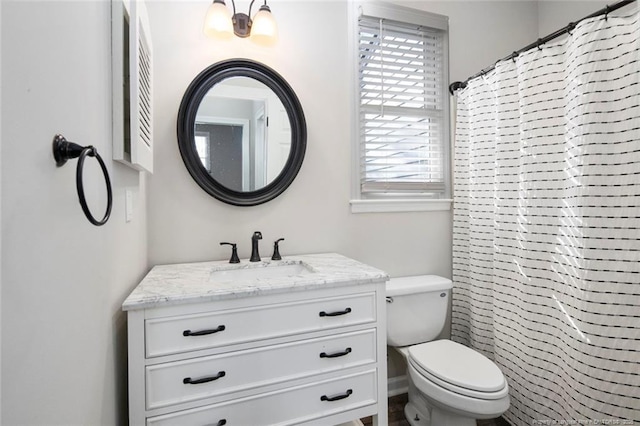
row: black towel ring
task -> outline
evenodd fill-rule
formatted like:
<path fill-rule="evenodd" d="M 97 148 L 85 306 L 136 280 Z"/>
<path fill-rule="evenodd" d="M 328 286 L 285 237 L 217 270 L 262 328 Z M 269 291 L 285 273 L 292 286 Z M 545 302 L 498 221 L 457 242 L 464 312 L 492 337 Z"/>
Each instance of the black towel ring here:
<path fill-rule="evenodd" d="M 110 216 L 113 202 L 111 181 L 105 164 L 95 148 L 91 145 L 84 147 L 72 142 L 67 141 L 64 136 L 57 134 L 53 140 L 53 155 L 58 167 L 63 166 L 67 160 L 74 158 L 78 158 L 76 173 L 76 182 L 78 197 L 83 211 L 88 220 L 95 226 L 100 226 L 105 224 L 108 220 Z M 84 190 L 82 177 L 83 173 L 84 161 L 87 156 L 96 158 L 102 170 L 105 180 L 107 191 L 107 207 L 103 218 L 99 221 L 94 218 L 87 205 Z"/>

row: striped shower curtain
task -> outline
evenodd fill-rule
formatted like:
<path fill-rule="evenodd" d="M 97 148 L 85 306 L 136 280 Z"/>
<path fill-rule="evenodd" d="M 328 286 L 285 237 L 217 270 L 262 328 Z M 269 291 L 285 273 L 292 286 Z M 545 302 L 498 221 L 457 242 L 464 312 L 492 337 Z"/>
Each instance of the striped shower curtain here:
<path fill-rule="evenodd" d="M 505 374 L 510 387 L 511 407 L 504 417 L 513 425 L 552 424 L 640 424 L 640 28 L 637 11 L 630 16 L 603 16 L 583 21 L 562 41 L 528 51 L 513 60 L 500 62 L 493 71 L 472 81 L 457 94 L 454 188 L 454 218 L 452 339 L 476 349 L 493 359 Z"/>

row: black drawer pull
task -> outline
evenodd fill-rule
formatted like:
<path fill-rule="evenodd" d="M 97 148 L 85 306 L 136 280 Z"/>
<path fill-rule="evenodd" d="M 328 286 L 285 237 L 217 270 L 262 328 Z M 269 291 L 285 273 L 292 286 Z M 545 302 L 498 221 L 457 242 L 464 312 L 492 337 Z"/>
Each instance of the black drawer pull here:
<path fill-rule="evenodd" d="M 320 353 L 320 358 L 335 358 L 344 356 L 350 353 L 353 350 L 349 347 L 344 350 L 345 351 L 333 353 L 332 354 L 328 354 L 324 352 Z"/>
<path fill-rule="evenodd" d="M 353 393 L 352 389 L 348 389 L 344 394 L 335 396 L 333 397 L 328 397 L 324 395 L 320 398 L 322 402 L 323 401 L 327 401 L 329 402 L 336 401 L 344 399 L 348 397 Z"/>
<path fill-rule="evenodd" d="M 191 336 L 202 336 L 217 333 L 225 330 L 226 327 L 223 325 L 221 325 L 214 329 L 213 329 L 197 331 L 193 332 L 190 330 L 184 330 L 182 335 L 186 337 Z"/>
<path fill-rule="evenodd" d="M 217 380 L 225 376 L 226 375 L 225 371 L 220 371 L 217 375 L 194 380 L 189 377 L 183 379 L 183 383 L 186 384 L 201 384 L 206 383 Z"/>
<path fill-rule="evenodd" d="M 212 424 L 204 425 L 207 426 L 222 426 L 226 425 L 227 422 L 226 419 L 222 419 L 219 421 L 214 425 L 212 422 Z"/>
<path fill-rule="evenodd" d="M 328 313 L 324 311 L 321 311 L 319 314 L 320 317 L 331 317 L 343 315 L 350 313 L 353 310 L 350 308 L 346 308 L 345 310 L 341 311 L 330 312 Z"/>

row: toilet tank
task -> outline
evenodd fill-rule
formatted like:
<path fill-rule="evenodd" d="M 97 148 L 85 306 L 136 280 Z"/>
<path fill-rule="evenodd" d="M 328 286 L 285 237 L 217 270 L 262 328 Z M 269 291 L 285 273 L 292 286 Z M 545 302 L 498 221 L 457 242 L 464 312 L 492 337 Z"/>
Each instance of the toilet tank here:
<path fill-rule="evenodd" d="M 394 347 L 405 346 L 426 342 L 434 340 L 441 332 L 444 326 L 447 314 L 452 285 L 452 280 L 434 275 L 423 275 L 407 277 L 393 278 L 386 282 L 387 310 L 387 344 Z"/>

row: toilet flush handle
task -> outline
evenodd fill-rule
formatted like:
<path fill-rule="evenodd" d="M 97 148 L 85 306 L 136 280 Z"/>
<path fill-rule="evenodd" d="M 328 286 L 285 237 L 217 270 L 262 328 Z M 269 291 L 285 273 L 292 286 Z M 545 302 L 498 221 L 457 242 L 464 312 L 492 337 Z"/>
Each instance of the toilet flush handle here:
<path fill-rule="evenodd" d="M 393 303 L 393 301 L 394 301 L 392 297 L 387 296 L 386 298 L 386 302 L 389 303 Z"/>

